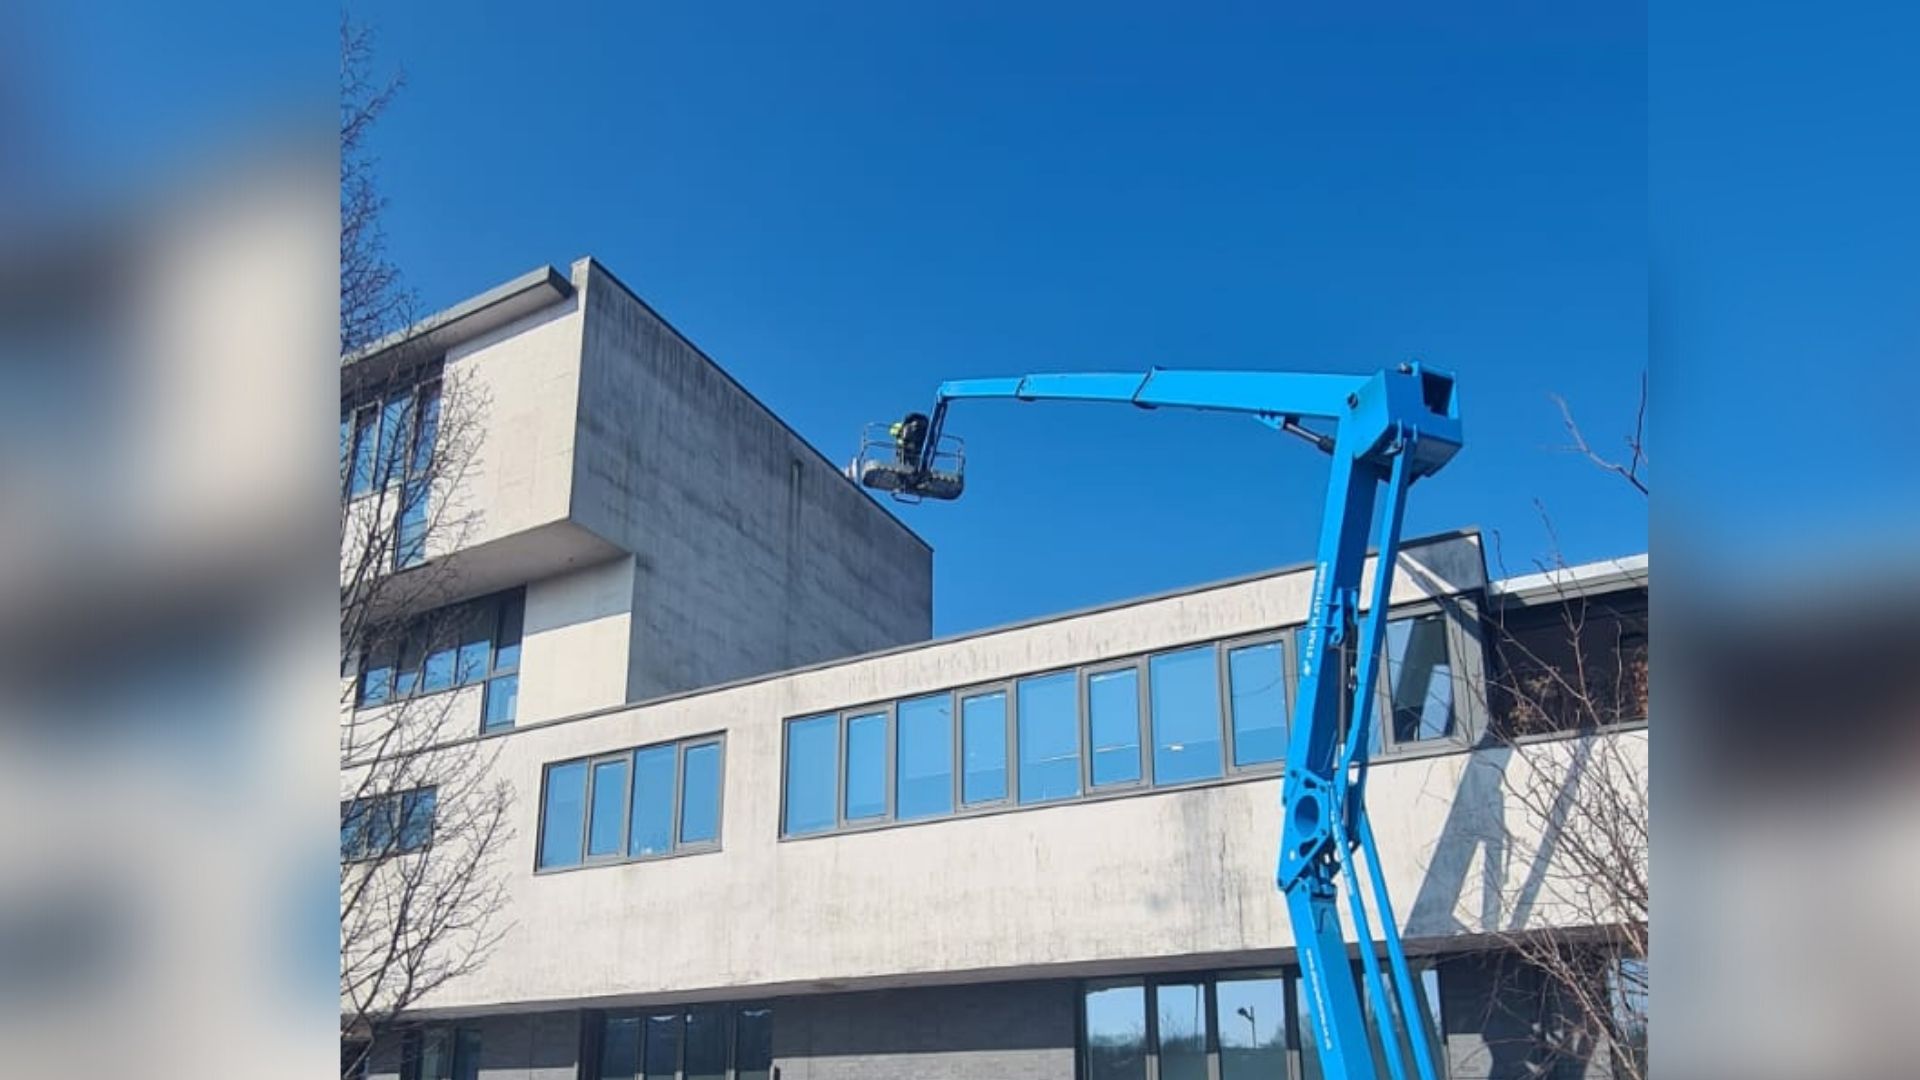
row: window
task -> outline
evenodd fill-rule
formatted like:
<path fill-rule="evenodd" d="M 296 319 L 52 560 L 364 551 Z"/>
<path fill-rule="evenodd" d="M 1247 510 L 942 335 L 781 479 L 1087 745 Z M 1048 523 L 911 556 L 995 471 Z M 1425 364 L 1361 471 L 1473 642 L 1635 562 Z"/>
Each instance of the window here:
<path fill-rule="evenodd" d="M 1228 649 L 1228 678 L 1235 767 L 1241 767 L 1279 761 L 1284 757 L 1289 736 L 1285 681 L 1285 666 L 1282 643 L 1278 640 Z"/>
<path fill-rule="evenodd" d="M 1276 771 L 1284 760 L 1290 735 L 1290 647 L 1285 633 L 1267 632 L 930 694 L 786 720 L 782 836 L 791 837 L 980 811 L 1011 802 L 1025 806 Z M 1448 617 L 1435 613 L 1394 620 L 1383 652 L 1373 736 L 1377 745 L 1448 739 L 1455 729 Z"/>
<path fill-rule="evenodd" d="M 1066 798 L 1080 793 L 1080 762 L 1077 676 L 1073 671 L 1021 679 L 1017 685 L 1017 721 L 1019 802 L 1030 803 Z"/>
<path fill-rule="evenodd" d="M 679 843 L 685 845 L 713 843 L 719 839 L 719 815 L 721 795 L 721 751 L 718 741 L 685 746 L 682 755 L 681 813 Z"/>
<path fill-rule="evenodd" d="M 1147 1039 L 1145 986 L 1136 984 L 1092 986 L 1084 994 L 1084 1060 L 1086 1080 L 1147 1080 Z"/>
<path fill-rule="evenodd" d="M 785 786 L 785 831 L 791 836 L 831 829 L 836 823 L 838 716 L 828 715 L 787 721 L 787 752 Z"/>
<path fill-rule="evenodd" d="M 1392 738 L 1398 744 L 1449 738 L 1454 728 L 1453 678 L 1444 616 L 1437 614 L 1392 620 L 1387 624 L 1383 659 L 1387 679 Z"/>
<path fill-rule="evenodd" d="M 341 419 L 342 484 L 349 498 L 367 495 L 405 477 L 426 475 L 431 469 L 441 408 L 441 387 L 435 371 L 429 371 L 428 377 L 416 385 L 394 390 L 380 399 L 346 410 Z"/>
<path fill-rule="evenodd" d="M 1205 986 L 1199 982 L 1187 983 L 1163 983 L 1153 987 L 1156 1006 L 1156 1030 L 1159 1061 L 1159 1080 L 1208 1080 L 1207 1043 L 1208 1023 Z"/>
<path fill-rule="evenodd" d="M 524 590 L 512 591 L 432 611 L 378 636 L 365 653 L 357 690 L 357 706 L 365 708 L 468 686 L 483 685 L 481 731 L 489 732 L 513 726 L 517 705 L 517 672 L 524 615 Z"/>
<path fill-rule="evenodd" d="M 1220 708 L 1216 649 L 1210 645 L 1152 656 L 1148 665 L 1154 745 L 1153 754 L 1154 781 L 1159 785 L 1219 777 L 1222 769 Z"/>
<path fill-rule="evenodd" d="M 773 1059 L 772 1010 L 768 1008 L 743 1008 L 737 1012 L 734 1055 L 735 1080 L 770 1080 Z"/>
<path fill-rule="evenodd" d="M 438 788 L 427 786 L 398 793 L 350 800 L 341 805 L 341 857 L 344 862 L 370 860 L 423 850 L 431 841 Z"/>
<path fill-rule="evenodd" d="M 1277 975 L 1267 976 L 1221 977 L 1216 986 L 1215 1022 L 1220 1056 L 1220 1080 L 1266 1080 L 1287 1075 L 1288 1032 L 1285 979 Z"/>
<path fill-rule="evenodd" d="M 869 713 L 849 718 L 846 723 L 845 752 L 845 791 L 843 815 L 846 822 L 886 817 L 887 723 L 886 713 Z"/>
<path fill-rule="evenodd" d="M 953 810 L 953 727 L 950 695 L 942 694 L 902 701 L 897 708 L 897 818 L 904 820 L 947 814 Z"/>
<path fill-rule="evenodd" d="M 1314 1023 L 1309 989 L 1295 978 L 1302 1071 L 1305 1080 L 1338 1080 L 1327 1075 L 1321 1061 L 1321 1052 Z M 1432 967 L 1414 967 L 1412 973 L 1420 989 L 1419 1001 L 1425 1012 L 1426 1030 L 1435 1036 L 1429 1044 L 1437 1070 L 1444 1076 L 1446 1071 L 1444 1045 L 1440 1038 L 1441 1027 L 1439 971 Z M 1357 960 L 1349 970 L 1356 986 L 1361 1013 L 1371 1031 L 1377 1029 L 1370 989 Z M 1394 1023 L 1396 1045 L 1407 1047 L 1403 1018 L 1400 1011 L 1397 991 L 1392 997 L 1390 1008 Z M 1368 1041 L 1377 1074 L 1386 1075 L 1388 1067 L 1380 1040 L 1376 1037 Z M 1403 1059 L 1410 1068 L 1411 1061 Z"/>
<path fill-rule="evenodd" d="M 726 1016 L 721 1010 L 709 1007 L 690 1010 L 685 1016 L 682 1073 L 683 1080 L 726 1080 L 727 1061 Z"/>
<path fill-rule="evenodd" d="M 1003 690 L 962 697 L 961 702 L 962 730 L 962 748 L 964 763 L 962 800 L 964 805 L 971 806 L 1005 801 L 1007 794 L 1007 696 Z"/>
<path fill-rule="evenodd" d="M 706 737 L 549 765 L 546 770 L 536 869 L 547 870 L 578 866 L 586 862 L 617 862 L 648 858 L 717 846 L 719 835 L 723 745 L 718 737 Z"/>
<path fill-rule="evenodd" d="M 538 866 L 543 869 L 578 865 L 582 860 L 581 849 L 584 830 L 584 815 L 586 800 L 587 766 L 585 762 L 573 762 L 547 768 Z"/>
<path fill-rule="evenodd" d="M 627 855 L 634 857 L 664 854 L 672 850 L 677 749 L 672 744 L 641 749 L 634 753 L 634 774 Z"/>
<path fill-rule="evenodd" d="M 1139 673 L 1137 667 L 1091 673 L 1087 679 L 1091 757 L 1091 782 L 1094 788 L 1138 782 L 1141 778 L 1141 755 Z"/>
<path fill-rule="evenodd" d="M 590 776 L 591 802 L 586 856 L 591 858 L 621 857 L 625 848 L 625 830 L 628 813 L 628 780 L 629 758 L 621 757 L 593 763 Z"/>
<path fill-rule="evenodd" d="M 479 1031 L 472 1027 L 442 1027 L 437 1026 L 407 1032 L 403 1037 L 402 1062 L 402 1080 L 478 1080 L 481 1055 L 481 1040 Z"/>
<path fill-rule="evenodd" d="M 597 1038 L 589 1027 L 587 1061 L 581 1066 L 581 1076 L 600 1080 L 770 1080 L 772 1064 L 772 1010 L 766 1006 L 704 1005 L 693 1007 L 588 1015 L 599 1019 Z"/>
<path fill-rule="evenodd" d="M 1488 626 L 1492 657 L 1488 702 L 1494 731 L 1503 737 L 1586 730 L 1613 724 L 1641 722 L 1647 720 L 1648 616 L 1645 591 L 1559 598 L 1547 602 L 1508 606 Z"/>
<path fill-rule="evenodd" d="M 1298 971 L 1260 969 L 1086 982 L 1081 989 L 1082 1018 L 1078 1077 L 1082 1080 L 1265 1080 L 1289 1077 L 1291 1055 L 1297 1050 L 1304 1077 L 1320 1080 L 1322 1073 Z M 1439 984 L 1436 970 L 1415 970 L 1427 1005 L 1437 1019 Z M 1378 1075 L 1388 1075 L 1376 1047 Z M 1444 1075 L 1444 1057 L 1434 1058 Z"/>
<path fill-rule="evenodd" d="M 678 1071 L 683 1015 L 679 1013 L 650 1014 L 645 1018 L 642 1058 L 644 1080 L 675 1080 Z"/>

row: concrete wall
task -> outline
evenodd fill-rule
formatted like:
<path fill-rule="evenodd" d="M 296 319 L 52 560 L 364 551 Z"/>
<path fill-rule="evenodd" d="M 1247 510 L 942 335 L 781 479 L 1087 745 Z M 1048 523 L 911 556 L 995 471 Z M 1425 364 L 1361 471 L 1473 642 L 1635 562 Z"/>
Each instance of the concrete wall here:
<path fill-rule="evenodd" d="M 878 506 L 599 265 L 583 259 L 572 270 L 585 305 L 577 449 L 572 480 L 572 520 L 636 555 L 632 605 L 635 614 L 627 690 L 629 701 L 925 639 L 931 628 L 931 550 Z"/>
<path fill-rule="evenodd" d="M 689 994 L 736 996 L 946 980 L 1076 975 L 1256 954 L 1279 962 L 1290 956 L 1291 934 L 1271 881 L 1279 780 L 1267 777 L 805 839 L 779 840 L 782 722 L 787 717 L 1299 622 L 1306 609 L 1309 569 L 1046 623 L 884 654 L 513 733 L 503 741 L 497 767 L 518 792 L 515 839 L 505 852 L 513 927 L 485 971 L 448 989 L 431 1004 L 442 1007 L 666 1000 Z M 1373 772 L 1370 803 L 1406 934 L 1414 940 L 1551 922 L 1558 916 L 1546 902 L 1525 913 L 1505 912 L 1497 899 L 1536 868 L 1498 844 L 1504 802 L 1485 776 L 1491 751 L 1453 753 L 1379 765 Z M 659 861 L 533 874 L 541 768 L 549 762 L 715 731 L 727 732 L 721 851 Z M 1420 601 L 1424 587 L 1482 586 L 1478 538 L 1466 535 L 1406 553 L 1421 573 L 1398 576 L 1395 603 Z M 1491 767 L 1524 768 L 1518 758 Z"/>
<path fill-rule="evenodd" d="M 931 988 L 787 998 L 774 1005 L 774 1059 L 782 1080 L 1070 1080 L 1074 1076 L 1078 985 L 1070 981 L 1037 981 L 983 986 Z"/>

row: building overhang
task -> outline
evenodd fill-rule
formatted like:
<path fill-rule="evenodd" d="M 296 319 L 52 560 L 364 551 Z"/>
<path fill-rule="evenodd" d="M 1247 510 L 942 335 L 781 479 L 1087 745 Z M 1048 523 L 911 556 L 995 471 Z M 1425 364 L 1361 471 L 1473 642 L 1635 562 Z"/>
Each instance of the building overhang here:
<path fill-rule="evenodd" d="M 574 290 L 571 281 L 553 265 L 539 267 L 423 319 L 409 327 L 377 340 L 341 358 L 341 389 L 344 395 L 385 380 L 398 368 L 444 354 L 448 350 L 507 325 L 527 315 L 572 297 Z"/>

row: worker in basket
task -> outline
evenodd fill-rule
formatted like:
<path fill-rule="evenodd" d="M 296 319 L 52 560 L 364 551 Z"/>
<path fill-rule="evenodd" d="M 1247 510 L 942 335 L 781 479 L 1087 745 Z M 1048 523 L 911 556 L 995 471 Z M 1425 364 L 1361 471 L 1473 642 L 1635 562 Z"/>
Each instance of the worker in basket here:
<path fill-rule="evenodd" d="M 904 468 L 912 470 L 918 468 L 929 418 L 917 412 L 912 412 L 890 426 L 889 434 L 894 441 L 898 463 Z"/>

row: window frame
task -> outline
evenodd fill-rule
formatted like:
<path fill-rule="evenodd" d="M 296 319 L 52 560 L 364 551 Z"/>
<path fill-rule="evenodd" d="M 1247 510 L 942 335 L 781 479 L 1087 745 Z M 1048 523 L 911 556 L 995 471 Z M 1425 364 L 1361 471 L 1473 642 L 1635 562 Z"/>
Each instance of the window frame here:
<path fill-rule="evenodd" d="M 727 763 L 726 732 L 721 730 L 542 763 L 534 834 L 533 873 L 537 876 L 634 863 L 643 863 L 720 851 L 723 847 Z M 667 851 L 636 854 L 631 853 L 633 787 L 638 775 L 637 754 L 664 747 L 674 748 L 672 817 Z M 570 864 L 542 866 L 548 817 L 550 779 L 554 769 L 578 764 L 586 766 L 578 859 Z M 710 840 L 681 841 L 685 809 L 686 763 L 688 749 L 710 745 L 718 748 L 714 801 L 714 837 Z M 616 761 L 625 762 L 625 775 L 619 807 L 620 842 L 614 854 L 590 855 L 597 766 Z"/>
<path fill-rule="evenodd" d="M 582 1020 L 578 1075 L 586 1080 L 599 1080 L 605 1064 L 605 1033 L 611 1021 L 631 1019 L 639 1021 L 640 1036 L 637 1048 L 635 1080 L 645 1077 L 649 1018 L 675 1013 L 678 1034 L 673 1075 L 676 1080 L 687 1078 L 687 1020 L 694 1012 L 711 1011 L 722 1016 L 721 1040 L 725 1048 L 725 1060 L 720 1074 L 728 1080 L 738 1080 L 742 1070 L 740 1048 L 741 1016 L 747 1012 L 774 1011 L 774 1001 L 751 999 L 742 1001 L 670 1003 L 651 1007 L 644 1006 L 586 1010 Z M 770 1060 L 766 1071 L 773 1076 L 778 1058 L 776 1054 Z"/>
<path fill-rule="evenodd" d="M 502 669 L 499 658 L 509 615 L 517 609 L 521 619 L 518 646 L 524 650 L 526 587 L 518 586 L 441 606 L 400 621 L 387 632 L 370 634 L 352 664 L 354 712 L 381 709 L 424 698 L 470 690 L 478 691 L 477 733 L 485 737 L 514 729 L 518 719 L 518 677 L 523 666 L 521 654 L 516 652 L 511 669 Z M 484 615 L 487 622 L 487 666 L 470 682 L 461 682 L 459 654 L 461 620 Z M 454 642 L 454 669 L 449 686 L 434 688 L 426 687 L 426 660 L 434 654 L 433 630 L 452 631 Z M 496 682 L 512 680 L 515 686 L 515 707 L 504 723 L 487 724 L 487 700 Z M 367 660 L 390 661 L 383 694 L 376 700 L 367 695 L 367 674 L 379 667 Z M 409 691 L 401 693 L 401 682 L 409 649 L 418 645 L 420 664 Z"/>
<path fill-rule="evenodd" d="M 1143 1071 L 1148 1080 L 1163 1076 L 1160 1040 L 1160 990 L 1161 986 L 1202 986 L 1203 1039 L 1206 1076 L 1217 1079 L 1224 1075 L 1219 1035 L 1219 983 L 1277 979 L 1282 985 L 1285 1080 L 1302 1080 L 1306 1075 L 1307 1033 L 1302 1023 L 1300 996 L 1304 991 L 1302 970 L 1297 963 L 1133 974 L 1084 978 L 1074 981 L 1074 1080 L 1092 1080 L 1085 1001 L 1091 991 L 1124 987 L 1141 987 L 1144 1008 Z M 1423 1006 L 1427 1004 L 1424 982 L 1430 972 L 1435 982 L 1433 1025 L 1438 1050 L 1435 1063 L 1442 1079 L 1450 1073 L 1446 1050 L 1444 958 L 1408 958 Z M 1361 962 L 1355 958 L 1350 964 L 1356 980 L 1360 979 Z M 1369 1027 L 1373 1024 L 1372 1013 L 1367 1013 Z"/>
<path fill-rule="evenodd" d="M 438 784 L 417 784 L 403 789 L 341 800 L 342 833 L 345 833 L 349 817 L 357 806 L 369 806 L 373 812 L 381 814 L 392 837 L 391 850 L 374 851 L 369 848 L 367 839 L 371 834 L 371 816 L 362 818 L 359 830 L 360 840 L 350 852 L 343 843 L 341 864 L 376 862 L 420 853 L 431 849 L 435 840 L 438 811 Z M 408 847 L 405 840 L 409 818 L 407 811 L 408 799 L 426 795 L 430 800 L 426 824 L 426 836 L 422 842 Z"/>
<path fill-rule="evenodd" d="M 1224 725 L 1225 768 L 1227 775 L 1264 775 L 1284 770 L 1297 717 L 1298 676 L 1294 659 L 1298 649 L 1298 627 L 1221 639 L 1218 643 L 1218 655 L 1221 703 Z M 1285 714 L 1285 738 L 1281 755 L 1277 760 L 1238 765 L 1238 734 L 1234 724 L 1231 654 L 1239 649 L 1262 646 L 1276 643 L 1280 650 L 1281 695 Z"/>
<path fill-rule="evenodd" d="M 1015 697 L 1011 679 L 967 685 L 953 690 L 956 744 L 955 749 L 956 796 L 954 817 L 1003 809 L 1019 805 L 1016 800 L 1017 767 Z M 964 709 L 965 701 L 988 696 L 1000 695 L 1002 706 L 1002 754 L 1003 790 L 999 797 L 970 803 L 965 800 L 966 751 Z"/>
<path fill-rule="evenodd" d="M 1480 707 L 1472 701 L 1472 679 L 1467 675 L 1469 655 L 1483 661 L 1476 643 L 1470 654 L 1464 628 L 1468 619 L 1479 617 L 1471 611 L 1462 612 L 1451 606 L 1462 598 L 1450 598 L 1445 601 L 1424 601 L 1389 610 L 1388 623 L 1407 622 L 1434 616 L 1441 620 L 1449 668 L 1451 727 L 1447 735 L 1430 739 L 1399 740 L 1394 736 L 1391 672 L 1387 627 L 1383 626 L 1375 683 L 1373 725 L 1378 747 L 1370 755 L 1370 760 L 1385 761 L 1469 748 L 1481 724 Z"/>
<path fill-rule="evenodd" d="M 1082 766 L 1081 789 L 1083 794 L 1136 790 L 1155 786 L 1149 745 L 1151 725 L 1147 664 L 1148 653 L 1126 659 L 1084 665 L 1079 668 L 1079 698 L 1082 732 Z M 1093 680 L 1097 677 L 1131 670 L 1134 674 L 1136 774 L 1134 779 L 1097 784 L 1094 779 L 1095 746 L 1093 740 Z"/>
<path fill-rule="evenodd" d="M 1166 644 L 1076 663 L 1043 667 L 940 691 L 912 692 L 842 708 L 828 708 L 782 716 L 780 841 L 799 840 L 1036 808 L 1273 778 L 1284 774 L 1301 709 L 1299 666 L 1301 623 Z M 1212 649 L 1221 762 L 1219 775 L 1165 782 L 1155 773 L 1151 665 L 1154 657 L 1201 648 Z M 1472 627 L 1479 616 L 1479 589 L 1435 599 L 1416 601 L 1389 609 L 1393 622 L 1436 614 L 1443 622 L 1453 698 L 1453 727 L 1447 738 L 1396 743 L 1391 739 L 1391 700 L 1384 641 L 1376 681 L 1373 722 L 1384 741 L 1372 760 L 1398 760 L 1458 752 L 1470 748 L 1484 726 L 1484 706 L 1473 698 L 1473 674 L 1486 659 Z M 1077 794 L 1030 802 L 1021 802 L 1020 687 L 1026 680 L 1072 675 L 1080 756 Z M 949 697 L 955 742 L 953 810 L 944 814 L 902 821 L 897 814 L 897 704 L 943 693 Z M 1278 646 L 1286 738 L 1279 759 L 1238 765 L 1238 740 L 1233 719 L 1232 651 L 1267 644 Z M 1141 763 L 1139 780 L 1093 786 L 1092 677 L 1129 667 L 1137 672 Z M 834 817 L 832 823 L 804 833 L 792 832 L 787 813 L 792 723 L 826 717 L 836 718 Z M 888 812 L 883 816 L 850 820 L 845 817 L 846 727 L 849 717 L 885 713 L 888 720 Z M 964 707 L 967 700 L 991 694 L 1004 695 L 1006 792 L 1001 798 L 968 802 L 965 797 L 966 757 Z"/>

